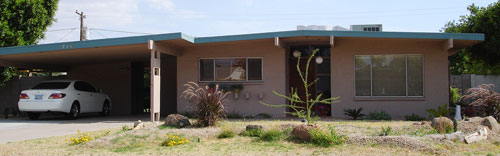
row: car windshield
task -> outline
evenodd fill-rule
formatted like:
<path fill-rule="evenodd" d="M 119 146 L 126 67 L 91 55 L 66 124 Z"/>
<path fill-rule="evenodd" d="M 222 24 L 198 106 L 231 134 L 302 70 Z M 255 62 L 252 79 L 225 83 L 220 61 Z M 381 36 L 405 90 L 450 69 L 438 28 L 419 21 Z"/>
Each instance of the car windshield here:
<path fill-rule="evenodd" d="M 44 82 L 42 83 L 41 83 L 32 88 L 33 89 L 64 89 L 68 87 L 71 82 Z"/>

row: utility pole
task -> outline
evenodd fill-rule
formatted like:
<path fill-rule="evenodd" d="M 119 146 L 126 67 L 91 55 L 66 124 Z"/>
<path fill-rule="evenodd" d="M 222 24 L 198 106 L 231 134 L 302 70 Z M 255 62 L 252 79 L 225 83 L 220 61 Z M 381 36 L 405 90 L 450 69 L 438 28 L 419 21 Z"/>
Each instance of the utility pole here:
<path fill-rule="evenodd" d="M 86 17 L 83 12 L 81 12 L 79 13 L 77 9 L 76 11 L 76 15 L 77 13 L 80 17 L 80 24 L 81 22 L 80 27 L 80 41 L 83 41 L 84 40 L 83 35 L 84 37 L 84 18 L 86 18 Z"/>

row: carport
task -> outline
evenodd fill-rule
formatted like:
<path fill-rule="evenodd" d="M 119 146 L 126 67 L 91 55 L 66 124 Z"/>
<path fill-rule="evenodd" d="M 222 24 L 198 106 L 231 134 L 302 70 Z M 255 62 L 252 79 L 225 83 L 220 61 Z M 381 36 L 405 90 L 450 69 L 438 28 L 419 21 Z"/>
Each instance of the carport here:
<path fill-rule="evenodd" d="M 150 113 L 152 122 L 160 120 L 160 111 L 164 115 L 172 113 L 176 113 L 177 101 L 176 85 L 177 81 L 177 57 L 181 52 L 182 49 L 193 44 L 193 38 L 180 33 L 106 39 L 82 41 L 49 44 L 14 47 L 0 48 L 0 66 L 9 66 L 28 69 L 41 69 L 57 71 L 67 71 L 67 79 L 76 80 L 83 80 L 89 82 L 110 96 L 112 103 L 111 115 L 124 115 L 133 114 Z M 148 76 L 144 74 L 149 74 L 149 86 L 147 86 Z"/>

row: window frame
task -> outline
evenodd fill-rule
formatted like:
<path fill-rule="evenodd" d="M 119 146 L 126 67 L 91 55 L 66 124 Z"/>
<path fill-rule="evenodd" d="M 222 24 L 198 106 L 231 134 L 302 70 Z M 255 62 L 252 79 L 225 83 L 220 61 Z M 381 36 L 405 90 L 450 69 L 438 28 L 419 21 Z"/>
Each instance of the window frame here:
<path fill-rule="evenodd" d="M 198 82 L 203 83 L 244 83 L 259 82 L 263 82 L 264 80 L 264 61 L 263 57 L 211 57 L 209 58 L 198 58 L 198 68 L 197 73 L 198 71 Z M 241 81 L 217 81 L 216 78 L 216 60 L 218 59 L 245 59 L 245 68 L 246 66 L 245 73 L 245 80 Z M 248 80 L 248 59 L 260 59 L 261 61 L 261 80 Z M 213 80 L 211 81 L 201 81 L 201 75 L 200 71 L 201 69 L 201 65 L 200 60 L 211 60 L 209 59 L 213 60 Z"/>
<path fill-rule="evenodd" d="M 353 63 L 354 79 L 354 97 L 359 97 L 361 98 L 366 97 L 370 97 L 379 98 L 377 97 L 386 98 L 384 97 L 393 98 L 399 98 L 403 97 L 414 98 L 421 98 L 425 97 L 425 58 L 424 54 L 377 54 L 375 55 L 354 55 L 353 59 L 354 65 Z M 405 96 L 374 96 L 373 93 L 373 56 L 382 56 L 385 55 L 389 55 L 404 56 L 405 58 L 405 87 L 406 92 Z M 409 96 L 408 93 L 408 56 L 421 56 L 422 58 L 422 96 Z M 362 56 L 360 57 L 366 56 L 370 57 L 371 61 L 370 66 L 370 95 L 368 96 L 360 96 L 356 95 L 356 57 L 359 57 L 357 56 Z"/>

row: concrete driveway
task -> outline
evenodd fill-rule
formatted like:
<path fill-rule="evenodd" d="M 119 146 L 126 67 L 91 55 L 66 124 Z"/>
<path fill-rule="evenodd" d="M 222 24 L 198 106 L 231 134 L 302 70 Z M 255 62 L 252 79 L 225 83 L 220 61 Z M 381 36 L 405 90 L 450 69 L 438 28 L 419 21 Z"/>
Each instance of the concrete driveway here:
<path fill-rule="evenodd" d="M 0 119 L 0 144 L 11 142 L 26 140 L 54 136 L 58 136 L 77 133 L 77 129 L 82 132 L 89 131 L 93 131 L 102 129 L 122 127 L 124 125 L 133 126 L 133 122 L 139 120 L 146 121 L 150 120 L 147 115 L 137 116 L 113 116 L 103 117 L 95 115 L 85 115 L 76 120 L 67 120 L 63 117 L 57 116 L 49 116 L 47 117 L 42 115 L 39 120 L 30 120 L 27 118 Z"/>

